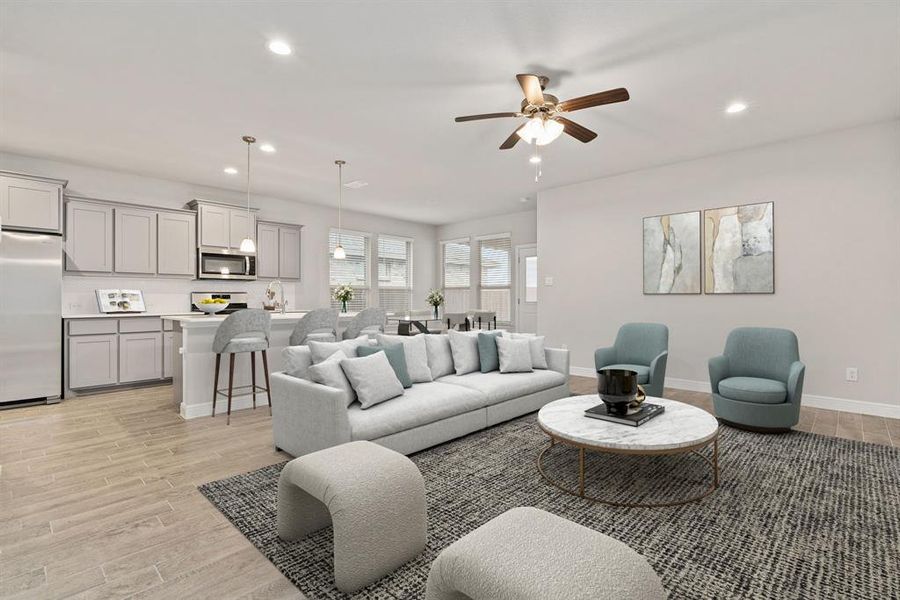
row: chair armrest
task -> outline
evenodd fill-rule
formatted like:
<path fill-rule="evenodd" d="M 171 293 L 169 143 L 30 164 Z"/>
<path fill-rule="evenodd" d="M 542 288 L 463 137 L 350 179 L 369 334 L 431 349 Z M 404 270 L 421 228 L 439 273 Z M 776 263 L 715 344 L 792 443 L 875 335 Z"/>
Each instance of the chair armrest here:
<path fill-rule="evenodd" d="M 649 383 L 656 385 L 658 382 L 660 390 L 664 386 L 664 382 L 667 363 L 668 351 L 663 351 L 650 362 L 649 369 Z"/>
<path fill-rule="evenodd" d="M 708 364 L 711 389 L 712 393 L 718 393 L 718 386 L 720 381 L 728 377 L 729 367 L 729 361 L 727 357 L 722 355 L 709 359 Z"/>
<path fill-rule="evenodd" d="M 270 383 L 272 390 L 272 427 L 275 447 L 281 449 L 294 456 L 299 456 L 351 441 L 351 435 L 345 394 L 340 390 L 289 375 L 281 372 L 271 374 Z"/>
<path fill-rule="evenodd" d="M 617 363 L 617 355 L 615 347 L 608 347 L 606 348 L 601 348 L 596 350 L 594 355 L 595 363 L 595 369 L 598 371 L 604 367 Z"/>
<path fill-rule="evenodd" d="M 805 364 L 800 361 L 794 361 L 790 368 L 787 384 L 789 402 L 799 404 L 801 398 L 805 372 Z"/>
<path fill-rule="evenodd" d="M 550 348 L 545 348 L 545 356 L 547 361 L 548 369 L 561 373 L 566 377 L 566 381 L 569 381 L 570 369 L 570 353 L 568 349 Z"/>

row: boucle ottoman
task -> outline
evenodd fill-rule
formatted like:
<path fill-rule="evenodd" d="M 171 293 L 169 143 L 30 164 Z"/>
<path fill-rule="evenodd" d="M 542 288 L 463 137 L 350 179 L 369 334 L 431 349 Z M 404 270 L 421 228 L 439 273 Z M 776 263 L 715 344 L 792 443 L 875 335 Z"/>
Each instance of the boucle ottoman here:
<path fill-rule="evenodd" d="M 353 592 L 379 579 L 419 554 L 425 548 L 427 524 L 424 480 L 416 466 L 404 455 L 367 441 L 356 441 L 329 448 L 294 459 L 283 468 L 279 481 L 277 517 L 278 535 L 285 540 L 295 540 L 333 524 L 334 534 L 334 574 L 336 587 L 345 592 Z"/>
<path fill-rule="evenodd" d="M 432 564 L 427 583 L 426 600 L 665 600 L 666 594 L 656 573 L 644 558 L 626 545 L 608 536 L 536 508 L 518 507 L 506 512 L 466 535 L 443 550 Z"/>

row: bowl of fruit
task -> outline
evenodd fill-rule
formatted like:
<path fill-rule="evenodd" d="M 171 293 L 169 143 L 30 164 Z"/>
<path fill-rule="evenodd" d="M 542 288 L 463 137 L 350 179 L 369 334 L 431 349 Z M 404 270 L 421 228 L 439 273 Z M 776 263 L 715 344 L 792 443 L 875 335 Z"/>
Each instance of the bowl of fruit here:
<path fill-rule="evenodd" d="M 199 301 L 196 305 L 199 309 L 208 314 L 215 314 L 225 309 L 229 304 L 228 300 L 220 298 L 207 298 Z"/>

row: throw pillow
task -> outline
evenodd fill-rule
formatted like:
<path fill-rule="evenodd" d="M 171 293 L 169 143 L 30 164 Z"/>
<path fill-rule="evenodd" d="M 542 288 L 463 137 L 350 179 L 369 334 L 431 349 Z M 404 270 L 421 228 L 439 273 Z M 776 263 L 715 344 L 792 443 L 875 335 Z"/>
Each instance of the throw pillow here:
<path fill-rule="evenodd" d="M 433 380 L 454 373 L 454 366 L 449 338 L 449 336 L 441 334 L 426 334 L 420 337 L 425 337 L 428 363 L 432 376 Z"/>
<path fill-rule="evenodd" d="M 356 394 L 342 369 L 341 364 L 347 357 L 342 351 L 338 351 L 319 364 L 310 366 L 308 370 L 310 381 L 341 390 L 346 396 L 345 401 L 348 408 L 356 399 Z"/>
<path fill-rule="evenodd" d="M 309 379 L 308 370 L 312 363 L 312 357 L 308 346 L 290 346 L 283 349 L 282 353 L 283 365 L 282 370 L 289 375 L 299 378 L 305 379 Z"/>
<path fill-rule="evenodd" d="M 405 353 L 408 372 L 412 383 L 432 382 L 433 378 L 428 362 L 428 358 L 425 335 L 407 336 L 378 334 L 376 338 L 378 345 L 387 346 L 402 344 Z"/>
<path fill-rule="evenodd" d="M 368 336 L 361 335 L 354 339 L 337 342 L 324 342 L 312 340 L 308 343 L 312 357 L 313 364 L 317 364 L 323 361 L 336 352 L 341 351 L 349 358 L 357 356 L 357 347 L 368 344 Z"/>
<path fill-rule="evenodd" d="M 369 356 L 378 352 L 384 352 L 386 355 L 391 366 L 404 388 L 408 388 L 412 386 L 412 381 L 408 372 L 407 363 L 403 344 L 390 346 L 362 346 L 357 349 L 359 357 Z"/>
<path fill-rule="evenodd" d="M 545 351 L 545 343 L 544 345 L 545 336 L 538 336 L 534 334 L 527 334 L 515 333 L 511 335 L 513 339 L 526 339 L 529 341 L 532 360 L 532 367 L 535 369 L 548 369 Z"/>
<path fill-rule="evenodd" d="M 526 339 L 517 339 L 501 337 L 496 337 L 496 343 L 499 355 L 500 373 L 533 372 L 532 360 L 529 341 Z"/>
<path fill-rule="evenodd" d="M 363 409 L 369 408 L 375 405 L 403 394 L 403 387 L 384 352 L 378 352 L 368 356 L 356 358 L 349 358 L 342 360 L 340 364 L 351 384 Z"/>
<path fill-rule="evenodd" d="M 496 341 L 496 337 L 502 335 L 501 331 L 488 332 L 490 333 L 479 332 L 477 338 L 477 343 L 480 365 L 480 371 L 483 373 L 494 371 L 499 369 L 499 358 Z"/>
<path fill-rule="evenodd" d="M 480 370 L 480 364 L 478 352 L 478 332 L 461 332 L 454 330 L 450 330 L 448 334 L 456 375 L 462 375 Z"/>

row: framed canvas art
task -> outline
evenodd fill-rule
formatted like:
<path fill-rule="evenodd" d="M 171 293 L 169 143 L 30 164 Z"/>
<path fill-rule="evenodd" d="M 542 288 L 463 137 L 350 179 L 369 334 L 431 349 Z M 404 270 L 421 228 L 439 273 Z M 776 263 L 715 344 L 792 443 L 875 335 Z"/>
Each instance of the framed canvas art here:
<path fill-rule="evenodd" d="M 698 211 L 647 217 L 643 219 L 643 294 L 701 294 L 701 215 Z"/>
<path fill-rule="evenodd" d="M 774 294 L 774 202 L 761 203 L 704 210 L 704 251 L 705 265 L 704 288 L 706 294 Z"/>

